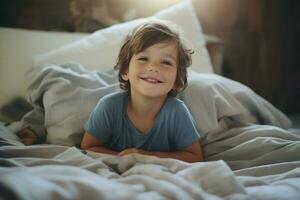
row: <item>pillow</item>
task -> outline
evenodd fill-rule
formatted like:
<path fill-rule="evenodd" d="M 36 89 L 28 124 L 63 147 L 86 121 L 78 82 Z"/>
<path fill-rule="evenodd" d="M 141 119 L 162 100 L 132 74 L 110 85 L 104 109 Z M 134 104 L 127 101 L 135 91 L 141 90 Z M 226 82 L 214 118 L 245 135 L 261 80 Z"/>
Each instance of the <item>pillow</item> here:
<path fill-rule="evenodd" d="M 26 77 L 26 73 L 32 66 L 32 56 L 39 54 L 80 39 L 88 34 L 76 33 L 69 33 L 61 32 L 28 30 L 15 28 L 10 28 L 0 27 L 0 50 L 1 54 L 0 61 L 0 89 L 1 93 L 0 98 L 0 107 L 4 105 L 14 98 L 18 96 L 26 96 L 26 89 L 29 80 Z"/>
<path fill-rule="evenodd" d="M 84 38 L 41 55 L 36 56 L 34 59 L 35 67 L 44 64 L 61 64 L 72 61 L 80 63 L 88 69 L 101 69 L 111 67 L 115 65 L 120 48 L 127 34 L 136 26 L 141 23 L 151 19 L 159 19 L 171 21 L 181 27 L 183 34 L 182 36 L 187 40 L 188 44 L 195 52 L 192 56 L 193 62 L 190 69 L 199 72 L 213 73 L 213 71 L 209 56 L 205 46 L 205 42 L 202 30 L 190 0 L 185 0 L 180 3 L 160 11 L 153 16 L 148 18 L 137 19 L 132 21 L 115 25 L 108 28 L 97 31 L 90 35 Z"/>

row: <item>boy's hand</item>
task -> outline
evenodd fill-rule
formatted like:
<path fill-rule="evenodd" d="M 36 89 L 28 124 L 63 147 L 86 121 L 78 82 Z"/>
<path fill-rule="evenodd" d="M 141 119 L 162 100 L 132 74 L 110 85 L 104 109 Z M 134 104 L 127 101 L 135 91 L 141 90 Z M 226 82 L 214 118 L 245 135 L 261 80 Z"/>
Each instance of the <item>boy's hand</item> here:
<path fill-rule="evenodd" d="M 18 132 L 17 135 L 21 140 L 23 144 L 28 145 L 32 145 L 38 143 L 38 137 L 37 135 L 31 128 L 27 127 L 23 129 Z"/>
<path fill-rule="evenodd" d="M 142 154 L 143 152 L 143 150 L 136 148 L 130 148 L 126 149 L 122 151 L 117 155 L 119 156 L 123 156 L 134 153 L 138 153 Z"/>

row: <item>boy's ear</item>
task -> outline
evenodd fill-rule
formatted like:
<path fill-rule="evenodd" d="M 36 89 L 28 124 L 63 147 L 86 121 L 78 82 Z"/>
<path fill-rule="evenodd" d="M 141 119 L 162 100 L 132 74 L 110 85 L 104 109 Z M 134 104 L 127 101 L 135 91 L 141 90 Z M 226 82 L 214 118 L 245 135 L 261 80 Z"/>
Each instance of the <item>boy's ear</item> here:
<path fill-rule="evenodd" d="M 127 71 L 126 73 L 122 74 L 121 76 L 124 81 L 128 81 L 129 79 Z"/>

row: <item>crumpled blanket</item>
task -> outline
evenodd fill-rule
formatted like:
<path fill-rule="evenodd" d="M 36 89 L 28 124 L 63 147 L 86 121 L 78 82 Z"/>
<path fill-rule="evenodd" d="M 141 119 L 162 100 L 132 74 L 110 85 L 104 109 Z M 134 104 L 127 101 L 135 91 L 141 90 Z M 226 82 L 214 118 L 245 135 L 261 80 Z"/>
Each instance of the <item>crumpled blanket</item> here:
<path fill-rule="evenodd" d="M 35 108 L 16 124 L 22 127 L 26 125 L 34 129 L 51 144 L 45 144 L 26 146 L 22 145 L 17 138 L 11 136 L 12 132 L 2 126 L 0 130 L 1 141 L 0 152 L 0 199 L 106 199 L 110 200 L 123 199 L 147 199 L 151 200 L 172 199 L 184 200 L 193 199 L 215 200 L 224 199 L 254 199 L 291 200 L 300 199 L 300 135 L 296 135 L 284 128 L 290 128 L 290 121 L 278 110 L 247 87 L 215 75 L 190 74 L 189 79 L 190 86 L 180 96 L 192 112 L 199 131 L 201 135 L 201 145 L 206 162 L 188 163 L 173 159 L 159 158 L 152 156 L 133 154 L 122 157 L 81 150 L 71 146 L 79 143 L 83 131 L 82 127 L 90 111 L 101 96 L 118 89 L 115 78 L 109 74 L 94 72 L 89 72 L 79 65 L 74 63 L 61 66 L 46 66 L 37 69 L 33 75 L 31 84 L 28 91 L 28 99 Z"/>
<path fill-rule="evenodd" d="M 190 164 L 172 159 L 160 159 L 156 157 L 146 156 L 135 154 L 120 158 L 115 156 L 97 154 L 90 152 L 86 155 L 82 154 L 78 149 L 58 147 L 49 145 L 18 149 L 8 149 L 4 156 L 15 154 L 23 155 L 31 153 L 31 158 L 25 161 L 21 158 L 17 158 L 2 160 L 2 164 L 19 166 L 16 168 L 0 168 L 1 179 L 0 186 L 6 183 L 6 195 L 14 193 L 18 194 L 20 199 L 27 197 L 34 199 L 40 197 L 41 193 L 47 199 L 48 196 L 54 195 L 58 198 L 75 199 L 85 198 L 92 199 L 180 199 L 220 199 L 216 196 L 223 197 L 233 194 L 245 194 L 245 190 L 236 180 L 233 173 L 223 161 Z M 19 187 L 9 188 L 17 182 L 24 187 Z M 21 166 L 28 166 L 31 168 L 25 168 Z M 223 188 L 218 190 L 214 188 Z M 35 193 L 30 191 L 34 189 Z M 230 187 L 226 186 L 230 183 Z"/>
<path fill-rule="evenodd" d="M 224 124 L 223 119 L 229 119 L 241 124 L 252 123 L 266 125 L 272 125 L 286 129 L 291 128 L 292 124 L 285 114 L 284 114 L 270 103 L 246 86 L 236 81 L 214 74 L 204 74 L 192 72 L 189 75 L 188 86 L 182 95 L 182 99 L 187 105 L 196 121 L 198 130 L 204 134 L 217 131 L 222 131 L 224 128 Z"/>
<path fill-rule="evenodd" d="M 300 198 L 300 161 L 273 164 L 232 171 L 224 161 L 220 160 L 195 163 L 188 163 L 173 159 L 163 159 L 152 156 L 133 154 L 122 157 L 91 152 L 83 152 L 74 147 L 54 145 L 33 145 L 31 146 L 10 146 L 0 147 L 0 186 L 1 190 L 0 197 L 4 199 L 46 199 L 144 199 L 154 200 L 159 199 L 203 199 L 207 200 L 216 199 L 270 199 L 291 200 Z"/>
<path fill-rule="evenodd" d="M 120 90 L 117 82 L 117 78 L 112 70 L 102 71 L 91 71 L 86 69 L 78 63 L 68 63 L 64 65 L 47 65 L 36 68 L 29 74 L 31 82 L 28 87 L 27 98 L 28 101 L 34 108 L 24 116 L 21 121 L 12 124 L 10 127 L 15 133 L 25 127 L 29 127 L 37 133 L 39 137 L 44 139 L 47 143 L 67 145 L 75 145 L 80 143 L 84 131 L 83 128 L 91 111 L 101 97 L 109 93 Z"/>
<path fill-rule="evenodd" d="M 17 131 L 24 127 L 28 126 L 36 132 L 41 138 L 45 138 L 47 143 L 66 145 L 79 145 L 84 131 L 83 127 L 91 111 L 101 97 L 109 93 L 120 90 L 117 80 L 117 76 L 112 71 L 108 72 L 102 71 L 90 71 L 86 69 L 78 63 L 68 63 L 63 65 L 48 65 L 37 68 L 35 68 L 31 74 L 31 81 L 28 88 L 28 100 L 34 109 L 25 115 L 21 121 L 12 125 L 11 129 Z M 267 124 L 285 128 L 291 127 L 291 121 L 280 111 L 250 89 L 242 84 L 217 75 L 205 74 L 201 74 L 190 71 L 188 78 L 188 87 L 178 96 L 184 101 L 194 117 L 197 128 L 201 136 L 211 133 L 223 131 L 229 129 L 226 123 L 227 119 L 233 120 L 237 124 L 255 123 L 258 124 Z"/>

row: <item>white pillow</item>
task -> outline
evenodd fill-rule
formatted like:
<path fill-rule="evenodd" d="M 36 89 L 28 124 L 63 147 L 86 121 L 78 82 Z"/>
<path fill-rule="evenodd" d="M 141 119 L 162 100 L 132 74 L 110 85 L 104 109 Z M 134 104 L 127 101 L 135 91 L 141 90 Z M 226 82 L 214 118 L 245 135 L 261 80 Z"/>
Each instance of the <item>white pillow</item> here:
<path fill-rule="evenodd" d="M 142 19 L 138 19 L 128 22 L 115 25 L 108 28 L 97 31 L 88 36 L 57 49 L 55 49 L 47 53 L 36 56 L 34 59 L 35 67 L 44 64 L 61 64 L 72 61 L 81 63 L 84 66 L 89 69 L 98 69 L 111 68 L 115 65 L 118 53 L 123 42 L 127 34 L 135 27 L 146 20 L 155 18 L 156 19 L 168 20 L 178 25 L 182 28 L 183 36 L 194 51 L 195 52 L 192 56 L 193 62 L 190 69 L 199 72 L 212 73 L 213 71 L 209 56 L 205 46 L 205 42 L 202 30 L 190 0 L 185 0 L 180 3 L 158 12 L 154 16 Z"/>
<path fill-rule="evenodd" d="M 41 31 L 12 28 L 0 27 L 0 97 L 0 107 L 7 103 L 15 97 L 20 96 L 26 96 L 26 88 L 28 84 L 28 80 L 25 75 L 28 70 L 32 68 L 32 59 L 33 55 L 40 54 L 42 53 L 58 47 L 80 39 L 88 34 L 59 32 Z"/>

